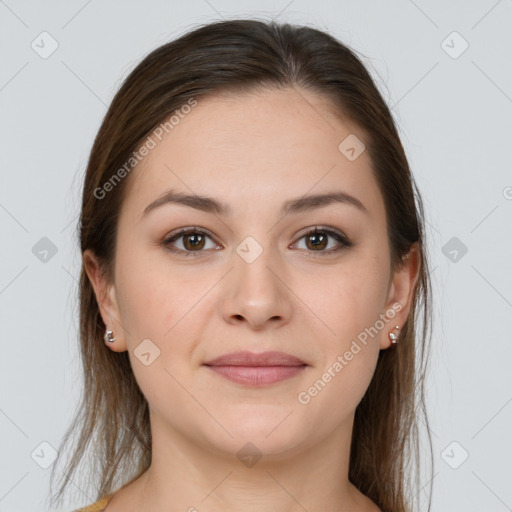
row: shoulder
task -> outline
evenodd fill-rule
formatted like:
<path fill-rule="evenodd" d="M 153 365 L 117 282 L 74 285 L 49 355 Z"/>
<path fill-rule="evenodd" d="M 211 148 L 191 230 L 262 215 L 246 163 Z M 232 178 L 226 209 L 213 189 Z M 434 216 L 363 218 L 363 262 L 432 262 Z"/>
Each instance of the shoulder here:
<path fill-rule="evenodd" d="M 113 494 L 109 494 L 92 504 L 74 511 L 72 512 L 102 512 L 105 508 L 106 506 L 113 496 Z"/>

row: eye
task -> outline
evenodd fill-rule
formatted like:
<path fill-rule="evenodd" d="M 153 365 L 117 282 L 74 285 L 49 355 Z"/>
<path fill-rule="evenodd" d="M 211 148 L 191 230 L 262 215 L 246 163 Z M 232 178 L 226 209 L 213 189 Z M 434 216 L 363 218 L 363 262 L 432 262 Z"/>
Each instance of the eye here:
<path fill-rule="evenodd" d="M 170 237 L 163 241 L 163 245 L 170 251 L 181 255 L 188 256 L 190 255 L 197 256 L 193 253 L 201 253 L 205 247 L 207 237 L 211 240 L 211 236 L 205 231 L 195 227 L 193 228 L 183 228 Z M 181 239 L 182 249 L 173 247 L 174 242 Z M 217 244 L 213 243 L 213 247 L 208 248 L 213 248 L 217 247 Z"/>
<path fill-rule="evenodd" d="M 170 251 L 176 254 L 187 256 L 199 256 L 206 249 L 215 249 L 219 246 L 214 242 L 209 232 L 199 228 L 194 227 L 192 228 L 182 228 L 161 243 Z M 328 228 L 316 226 L 302 235 L 299 241 L 305 239 L 306 243 L 306 251 L 322 256 L 326 256 L 340 251 L 343 249 L 352 247 L 354 244 L 346 236 L 341 233 Z M 329 238 L 336 240 L 338 244 L 326 250 L 329 246 Z M 212 246 L 206 248 L 206 241 L 208 238 L 212 241 Z M 176 241 L 180 241 L 182 248 L 175 247 Z M 293 247 L 294 244 L 288 247 Z"/>
<path fill-rule="evenodd" d="M 351 248 L 354 244 L 343 234 L 325 227 L 317 226 L 309 230 L 299 239 L 301 240 L 305 239 L 306 251 L 318 253 L 319 256 L 326 256 L 340 251 L 346 248 Z M 333 238 L 338 242 L 338 246 L 335 245 L 333 250 L 332 245 L 329 250 L 324 250 L 329 246 L 328 239 Z"/>

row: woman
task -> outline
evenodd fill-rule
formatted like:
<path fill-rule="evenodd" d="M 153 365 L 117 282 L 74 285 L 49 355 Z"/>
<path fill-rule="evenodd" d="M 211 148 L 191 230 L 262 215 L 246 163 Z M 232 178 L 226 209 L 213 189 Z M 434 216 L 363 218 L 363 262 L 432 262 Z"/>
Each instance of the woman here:
<path fill-rule="evenodd" d="M 176 510 L 310 511 L 393 512 L 412 511 L 418 494 L 407 479 L 409 455 L 414 454 L 419 468 L 417 413 L 425 413 L 423 382 L 427 368 L 430 287 L 425 247 L 422 203 L 391 115 L 368 72 L 355 53 L 328 34 L 314 29 L 252 20 L 232 20 L 207 24 L 153 51 L 130 74 L 114 98 L 96 138 L 86 171 L 80 226 L 80 240 L 83 262 L 80 284 L 80 340 L 85 379 L 83 401 L 63 444 L 77 428 L 80 436 L 58 495 L 62 494 L 89 446 L 95 463 L 97 502 L 84 510 L 116 512 Z M 420 302 L 424 318 L 421 336 L 416 335 Z"/>

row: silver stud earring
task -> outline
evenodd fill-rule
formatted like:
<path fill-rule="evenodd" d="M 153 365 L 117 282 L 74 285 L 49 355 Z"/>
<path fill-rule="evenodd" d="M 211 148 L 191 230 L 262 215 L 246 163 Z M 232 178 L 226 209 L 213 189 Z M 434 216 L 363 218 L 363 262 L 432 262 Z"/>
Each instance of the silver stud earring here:
<path fill-rule="evenodd" d="M 394 332 L 390 332 L 389 334 L 389 338 L 390 338 L 392 344 L 394 344 L 398 343 L 399 335 L 400 334 L 395 334 Z M 397 325 L 396 324 L 395 329 L 399 330 L 399 326 Z"/>
<path fill-rule="evenodd" d="M 107 329 L 104 336 L 104 339 L 106 343 L 112 343 L 117 339 L 113 337 L 113 331 Z"/>

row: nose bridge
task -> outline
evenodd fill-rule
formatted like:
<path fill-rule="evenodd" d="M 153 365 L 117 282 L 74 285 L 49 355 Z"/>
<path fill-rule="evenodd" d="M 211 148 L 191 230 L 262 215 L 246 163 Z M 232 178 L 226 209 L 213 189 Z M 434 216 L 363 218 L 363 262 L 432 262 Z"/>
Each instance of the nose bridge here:
<path fill-rule="evenodd" d="M 274 254 L 270 243 L 263 245 L 253 236 L 247 236 L 235 249 L 233 256 L 233 269 L 230 273 L 228 288 L 223 300 L 223 314 L 226 320 L 230 321 L 244 319 L 254 327 L 261 327 L 270 319 L 285 321 L 291 311 L 289 301 L 286 296 L 286 288 L 278 277 L 280 264 L 278 255 Z"/>

